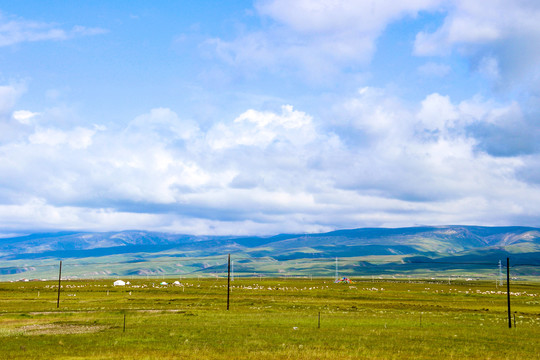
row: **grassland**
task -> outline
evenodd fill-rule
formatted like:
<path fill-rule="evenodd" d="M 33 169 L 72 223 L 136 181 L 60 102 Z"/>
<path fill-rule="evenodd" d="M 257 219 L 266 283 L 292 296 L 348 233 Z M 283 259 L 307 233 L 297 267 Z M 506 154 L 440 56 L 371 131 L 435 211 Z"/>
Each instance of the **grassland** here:
<path fill-rule="evenodd" d="M 112 280 L 83 280 L 62 282 L 60 305 L 57 309 L 57 283 L 51 281 L 0 283 L 0 359 L 7 359 L 338 359 L 540 359 L 540 284 L 533 282 L 512 283 L 511 296 L 515 327 L 508 329 L 505 288 L 496 288 L 494 282 L 448 282 L 424 280 L 406 281 L 360 281 L 350 285 L 335 284 L 329 279 L 258 279 L 236 279 L 232 284 L 230 311 L 226 310 L 227 279 L 183 280 L 183 286 L 160 286 L 161 280 L 131 280 L 132 284 L 124 287 L 112 287 Z M 170 283 L 176 279 L 164 279 Z"/>

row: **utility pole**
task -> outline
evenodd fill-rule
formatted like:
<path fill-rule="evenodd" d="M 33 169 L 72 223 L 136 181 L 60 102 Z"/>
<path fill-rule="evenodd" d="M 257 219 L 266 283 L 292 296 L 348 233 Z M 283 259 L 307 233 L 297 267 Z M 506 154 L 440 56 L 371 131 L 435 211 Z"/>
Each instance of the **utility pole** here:
<path fill-rule="evenodd" d="M 230 285 L 231 269 L 231 265 L 230 254 L 228 254 L 228 278 L 227 295 L 227 311 L 229 310 L 230 294 Z"/>
<path fill-rule="evenodd" d="M 335 262 L 335 281 L 339 280 L 338 279 L 338 257 L 336 257 Z"/>
<path fill-rule="evenodd" d="M 510 297 L 510 266 L 509 257 L 507 257 L 507 294 L 508 314 L 508 322 L 509 328 L 512 328 L 511 312 Z"/>
<path fill-rule="evenodd" d="M 63 261 L 60 261 L 59 270 L 58 290 L 57 304 L 57 308 L 59 308 L 60 295 L 61 281 L 62 262 Z"/>

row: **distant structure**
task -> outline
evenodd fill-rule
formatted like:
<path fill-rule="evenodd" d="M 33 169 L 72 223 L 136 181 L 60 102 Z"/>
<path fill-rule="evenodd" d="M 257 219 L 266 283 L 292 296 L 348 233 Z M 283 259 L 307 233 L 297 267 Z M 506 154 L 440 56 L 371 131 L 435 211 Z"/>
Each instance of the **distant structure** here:
<path fill-rule="evenodd" d="M 339 278 L 338 275 L 338 259 L 336 256 L 335 263 L 335 281 L 337 282 Z"/>
<path fill-rule="evenodd" d="M 113 286 L 124 286 L 127 284 L 122 280 L 116 280 L 113 284 Z"/>
<path fill-rule="evenodd" d="M 503 286 L 503 281 L 502 264 L 500 259 L 499 261 L 499 265 L 498 263 L 499 271 L 499 275 L 498 284 L 499 286 Z"/>

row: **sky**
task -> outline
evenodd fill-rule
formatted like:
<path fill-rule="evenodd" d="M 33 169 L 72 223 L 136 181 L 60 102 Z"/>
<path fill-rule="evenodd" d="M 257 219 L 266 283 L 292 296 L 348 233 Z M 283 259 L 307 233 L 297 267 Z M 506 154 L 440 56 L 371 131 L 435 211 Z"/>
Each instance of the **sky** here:
<path fill-rule="evenodd" d="M 433 225 L 540 226 L 540 2 L 533 0 L 397 0 L 113 1 L 26 1 L 4 1 L 0 5 L 0 235 L 33 231 L 115 231 L 133 229 L 203 235 L 260 235 L 321 232 L 347 228 Z"/>

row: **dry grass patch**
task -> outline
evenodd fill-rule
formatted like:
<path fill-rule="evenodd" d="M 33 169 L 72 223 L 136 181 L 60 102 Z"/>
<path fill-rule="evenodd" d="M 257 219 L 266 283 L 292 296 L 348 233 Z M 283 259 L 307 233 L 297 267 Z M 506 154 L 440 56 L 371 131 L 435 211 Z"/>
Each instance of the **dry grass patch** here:
<path fill-rule="evenodd" d="M 48 324 L 36 324 L 24 326 L 18 329 L 24 332 L 24 334 L 29 335 L 54 335 L 95 333 L 109 328 L 109 326 L 101 325 L 93 325 L 71 324 L 66 324 L 50 323 Z"/>

